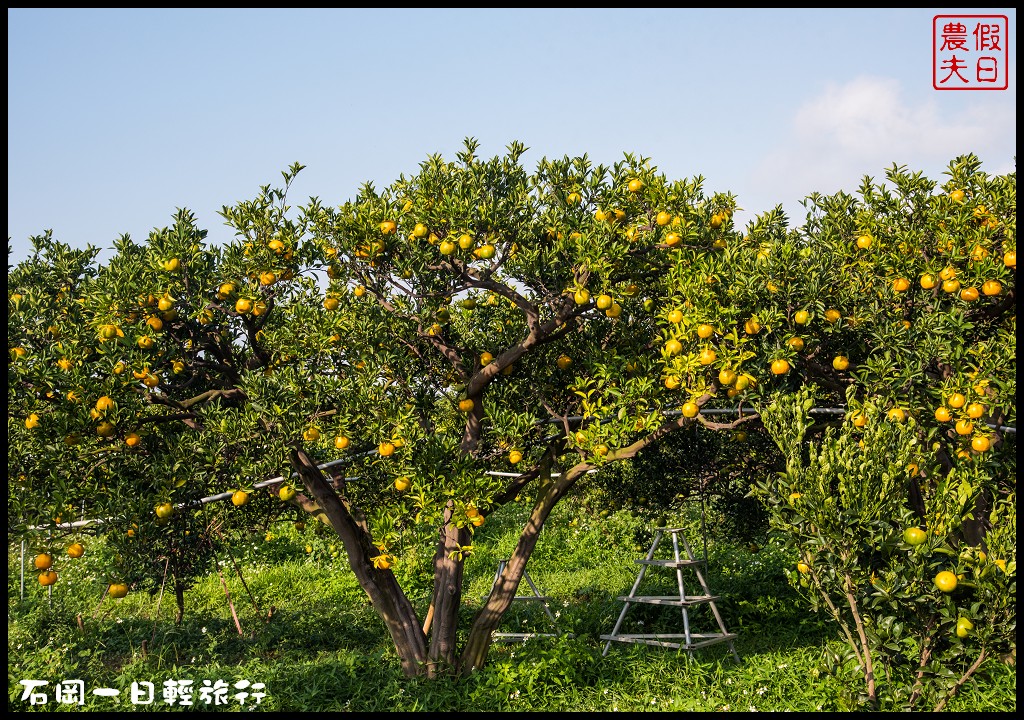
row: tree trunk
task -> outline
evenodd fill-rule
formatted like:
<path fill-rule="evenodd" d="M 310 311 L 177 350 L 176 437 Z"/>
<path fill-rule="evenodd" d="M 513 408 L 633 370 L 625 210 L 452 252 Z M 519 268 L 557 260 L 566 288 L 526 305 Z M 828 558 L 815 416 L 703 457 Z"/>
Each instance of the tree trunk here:
<path fill-rule="evenodd" d="M 445 511 L 444 522 L 440 530 L 438 545 L 434 560 L 434 588 L 430 609 L 430 640 L 428 658 L 428 677 L 434 677 L 456 667 L 456 634 L 458 627 L 458 615 L 461 604 L 464 574 L 464 564 L 460 551 L 461 547 L 470 545 L 471 535 L 467 528 L 457 528 L 452 521 L 454 505 L 450 500 Z"/>
<path fill-rule="evenodd" d="M 335 491 L 327 482 L 322 472 L 303 450 L 299 449 L 291 452 L 291 461 L 307 489 L 314 498 L 343 542 L 350 566 L 374 609 L 383 620 L 391 636 L 400 660 L 403 673 L 408 677 L 422 675 L 426 670 L 426 637 L 419 624 L 414 608 L 391 571 L 376 568 L 370 559 L 378 554 L 367 531 L 360 525 Z"/>
<path fill-rule="evenodd" d="M 184 614 L 184 599 L 185 585 L 177 575 L 174 575 L 173 581 L 176 603 L 175 625 L 180 626 L 183 620 Z"/>
<path fill-rule="evenodd" d="M 540 490 L 531 515 L 504 570 L 497 580 L 484 606 L 476 615 L 460 660 L 460 670 L 463 676 L 483 667 L 495 632 L 502 618 L 516 595 L 528 561 L 539 539 L 539 534 L 552 510 L 561 498 L 586 471 L 578 466 L 566 472 L 553 481 L 544 478 L 547 473 L 547 467 L 543 468 Z"/>

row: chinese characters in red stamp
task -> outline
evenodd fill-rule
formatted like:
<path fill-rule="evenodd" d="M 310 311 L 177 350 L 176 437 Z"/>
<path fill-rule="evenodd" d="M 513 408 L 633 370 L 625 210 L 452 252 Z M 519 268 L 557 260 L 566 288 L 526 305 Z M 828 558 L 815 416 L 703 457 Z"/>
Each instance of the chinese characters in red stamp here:
<path fill-rule="evenodd" d="M 933 87 L 937 90 L 1004 90 L 1008 88 L 1009 40 L 1008 18 L 1004 15 L 936 15 L 933 19 Z"/>

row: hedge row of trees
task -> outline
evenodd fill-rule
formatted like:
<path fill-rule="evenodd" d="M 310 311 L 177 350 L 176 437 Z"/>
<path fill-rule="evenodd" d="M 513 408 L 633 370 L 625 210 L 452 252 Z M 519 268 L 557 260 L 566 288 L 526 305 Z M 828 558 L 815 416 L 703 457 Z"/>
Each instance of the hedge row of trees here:
<path fill-rule="evenodd" d="M 262 530 L 269 517 L 309 517 L 336 531 L 354 573 L 391 635 L 406 674 L 466 673 L 481 665 L 552 508 L 593 470 L 628 460 L 695 424 L 731 434 L 767 430 L 788 462 L 784 475 L 768 475 L 758 492 L 773 523 L 792 538 L 810 572 L 793 575 L 836 611 L 862 664 L 879 654 L 920 657 L 923 676 L 953 648 L 973 656 L 1005 645 L 1014 567 L 1015 467 L 1009 426 L 1015 423 L 1015 174 L 988 177 L 975 156 L 957 157 L 942 184 L 894 166 L 880 183 L 865 177 L 855 194 L 811 195 L 798 228 L 776 207 L 738 229 L 733 194 L 705 191 L 703 179 L 670 180 L 646 159 L 628 154 L 611 168 L 578 158 L 543 159 L 529 173 L 518 142 L 497 158 L 479 159 L 474 140 L 451 162 L 435 155 L 382 191 L 366 183 L 351 202 L 287 204 L 299 164 L 283 173 L 283 185 L 221 210 L 236 239 L 214 247 L 186 209 L 140 244 L 124 235 L 102 263 L 97 249 L 74 250 L 46 233 L 33 239 L 34 254 L 9 271 L 9 533 L 12 539 L 42 525 L 58 535 L 73 509 L 111 520 L 93 529 L 128 549 L 159 547 L 158 557 L 186 558 L 191 544 L 215 548 L 218 522 Z M 534 510 L 509 561 L 461 647 L 456 643 L 465 558 L 488 515 L 518 497 L 531 497 Z M 429 606 L 416 608 L 400 581 L 402 567 L 428 567 L 434 585 Z M 814 403 L 848 410 L 827 436 L 802 411 Z M 936 552 L 960 578 L 957 592 L 938 591 L 930 581 Z M 194 504 L 201 496 L 233 492 L 222 518 Z M 946 641 L 946 625 L 962 616 L 975 618 L 973 635 Z M 868 619 L 892 610 L 902 629 L 898 640 Z M 925 598 L 928 610 L 913 616 L 928 632 L 916 635 L 901 612 Z M 927 542 L 907 546 L 902 532 L 911 525 L 925 530 Z M 182 559 L 170 570 L 183 589 L 191 563 Z M 732 416 L 702 414 L 702 409 L 742 408 Z M 287 480 L 257 491 L 254 483 L 278 476 Z M 343 458 L 347 462 L 325 473 L 317 465 Z"/>

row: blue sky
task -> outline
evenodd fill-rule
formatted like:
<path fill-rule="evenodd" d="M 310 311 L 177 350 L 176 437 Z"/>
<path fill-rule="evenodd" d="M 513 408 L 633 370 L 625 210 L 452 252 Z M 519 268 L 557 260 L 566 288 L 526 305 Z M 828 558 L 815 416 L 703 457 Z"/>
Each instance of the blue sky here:
<path fill-rule="evenodd" d="M 28 257 L 30 236 L 51 229 L 62 242 L 108 248 L 122 232 L 142 241 L 151 229 L 168 225 L 177 207 L 189 207 L 215 242 L 231 238 L 217 210 L 253 196 L 262 184 L 277 184 L 291 162 L 306 164 L 288 199 L 296 206 L 312 195 L 335 205 L 352 198 L 365 180 L 383 188 L 436 152 L 452 159 L 467 136 L 480 140 L 482 156 L 498 155 L 514 139 L 531 148 L 523 160 L 530 169 L 540 158 L 587 154 L 595 162 L 612 164 L 628 153 L 644 156 L 672 179 L 704 175 L 707 190 L 738 194 L 741 222 L 780 203 L 798 221 L 801 199 L 813 191 L 855 190 L 865 173 L 880 178 L 894 161 L 939 180 L 950 159 L 974 151 L 991 174 L 1016 168 L 1016 14 L 1013 8 L 752 10 L 652 9 L 391 9 L 380 10 L 8 9 L 8 206 L 9 264 Z M 1009 87 L 1006 91 L 936 91 L 932 86 L 932 18 L 936 15 L 1006 15 L 1009 20 Z"/>

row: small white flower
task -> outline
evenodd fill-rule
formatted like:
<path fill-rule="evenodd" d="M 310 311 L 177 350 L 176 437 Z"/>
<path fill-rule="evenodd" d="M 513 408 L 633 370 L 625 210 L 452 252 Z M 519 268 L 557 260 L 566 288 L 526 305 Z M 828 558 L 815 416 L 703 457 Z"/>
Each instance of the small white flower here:
<path fill-rule="evenodd" d="M 759 688 L 758 688 L 757 692 L 759 696 L 763 696 L 765 692 L 767 692 L 768 688 L 764 686 L 763 686 Z"/>
<path fill-rule="evenodd" d="M 207 628 L 205 626 L 201 628 L 201 632 L 204 634 L 208 633 L 207 632 Z"/>
<path fill-rule="evenodd" d="M 749 707 L 749 711 L 752 712 L 756 712 L 757 710 L 757 709 L 754 705 L 750 705 Z"/>

